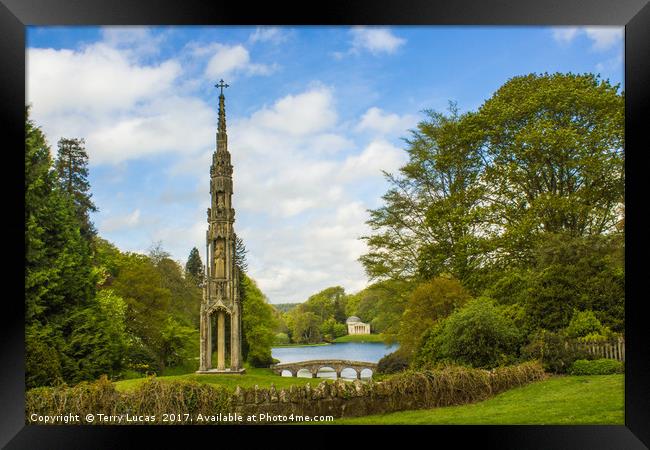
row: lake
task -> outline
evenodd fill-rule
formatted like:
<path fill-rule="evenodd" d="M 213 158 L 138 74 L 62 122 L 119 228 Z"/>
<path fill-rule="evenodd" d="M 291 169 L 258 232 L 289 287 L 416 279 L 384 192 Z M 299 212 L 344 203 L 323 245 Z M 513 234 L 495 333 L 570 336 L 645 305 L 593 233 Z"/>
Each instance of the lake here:
<path fill-rule="evenodd" d="M 272 348 L 272 357 L 278 359 L 282 363 L 324 359 L 337 359 L 372 362 L 378 362 L 383 356 L 394 351 L 398 348 L 397 344 L 389 346 L 382 343 L 335 343 L 331 345 L 287 347 L 276 347 Z M 318 374 L 318 378 L 328 378 L 335 379 L 336 375 L 334 371 L 325 369 L 321 369 Z M 355 371 L 351 369 L 346 369 L 341 373 L 341 378 L 352 379 L 356 377 Z M 302 372 L 297 375 L 303 377 L 312 376 L 306 372 Z M 369 378 L 368 374 L 364 371 L 361 378 Z M 289 376 L 287 371 L 283 376 Z"/>

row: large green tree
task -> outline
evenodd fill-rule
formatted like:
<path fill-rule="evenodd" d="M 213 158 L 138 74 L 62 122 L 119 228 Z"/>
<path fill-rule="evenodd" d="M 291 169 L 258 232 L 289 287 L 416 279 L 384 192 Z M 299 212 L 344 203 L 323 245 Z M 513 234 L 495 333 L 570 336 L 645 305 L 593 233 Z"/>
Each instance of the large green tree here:
<path fill-rule="evenodd" d="M 370 251 L 360 258 L 370 278 L 424 279 L 446 273 L 453 275 L 477 295 L 492 281 L 494 272 L 529 266 L 534 258 L 534 249 L 546 233 L 567 233 L 573 236 L 599 235 L 619 231 L 622 223 L 624 184 L 623 120 L 624 98 L 618 87 L 591 74 L 533 74 L 511 78 L 475 112 L 460 114 L 453 106 L 447 115 L 430 112 L 406 141 L 409 160 L 397 176 L 386 175 L 391 186 L 383 198 L 384 205 L 370 212 L 371 235 L 364 237 Z"/>
<path fill-rule="evenodd" d="M 78 218 L 81 225 L 81 233 L 88 240 L 97 233 L 91 221 L 89 215 L 90 212 L 96 212 L 97 208 L 91 199 L 90 186 L 88 179 L 88 156 L 85 147 L 85 140 L 77 138 L 61 138 L 58 142 L 58 153 L 55 165 L 61 187 L 73 200 Z"/>
<path fill-rule="evenodd" d="M 110 325 L 105 320 L 107 305 L 95 296 L 99 273 L 92 266 L 90 243 L 81 233 L 87 224 L 79 214 L 78 205 L 53 166 L 49 147 L 41 130 L 28 118 L 28 109 L 26 113 L 25 144 L 25 269 L 26 383 L 28 387 L 50 384 L 60 381 L 71 383 L 105 374 L 116 375 L 120 368 L 119 348 L 115 348 L 112 339 L 116 334 L 96 328 Z"/>
<path fill-rule="evenodd" d="M 392 188 L 383 196 L 384 206 L 370 212 L 369 224 L 376 234 L 365 236 L 370 252 L 360 258 L 370 278 L 427 279 L 447 272 L 462 280 L 468 279 L 481 261 L 482 240 L 486 234 L 484 225 L 485 219 L 481 200 L 484 187 L 479 181 L 483 164 L 480 152 L 480 136 L 470 122 L 467 114 L 461 115 L 453 102 L 447 114 L 426 110 L 426 119 L 421 121 L 406 142 L 409 162 L 399 170 L 399 175 L 385 174 Z"/>
<path fill-rule="evenodd" d="M 502 259 L 512 262 L 530 261 L 535 243 L 544 233 L 567 233 L 573 236 L 597 235 L 614 231 L 621 218 L 624 190 L 624 99 L 617 86 L 592 74 L 577 75 L 556 73 L 513 77 L 482 105 L 471 121 L 483 134 L 483 157 L 487 162 L 483 179 L 488 188 L 483 199 L 490 205 L 494 225 L 500 232 L 498 245 Z"/>

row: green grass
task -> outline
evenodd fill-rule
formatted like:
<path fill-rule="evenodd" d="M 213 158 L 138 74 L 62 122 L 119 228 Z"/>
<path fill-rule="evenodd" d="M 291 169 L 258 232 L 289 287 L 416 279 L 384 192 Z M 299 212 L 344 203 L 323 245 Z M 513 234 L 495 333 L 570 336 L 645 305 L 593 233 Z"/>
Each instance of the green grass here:
<path fill-rule="evenodd" d="M 370 334 L 368 335 L 346 335 L 335 339 L 333 342 L 338 343 L 346 343 L 350 342 L 363 343 L 373 343 L 378 342 L 382 343 L 384 336 L 381 334 Z"/>
<path fill-rule="evenodd" d="M 293 385 L 304 385 L 308 383 L 315 387 L 319 382 L 326 380 L 322 378 L 283 377 L 275 374 L 271 369 L 261 368 L 247 368 L 245 374 L 241 375 L 236 374 L 218 375 L 188 373 L 183 375 L 161 376 L 156 378 L 163 381 L 186 380 L 190 380 L 208 384 L 221 385 L 234 390 L 237 385 L 244 387 L 253 387 L 257 385 L 260 387 L 270 387 L 273 383 L 278 389 L 287 388 Z M 147 378 L 138 378 L 118 381 L 114 383 L 117 391 L 128 391 L 134 389 L 143 382 Z"/>
<path fill-rule="evenodd" d="M 437 408 L 428 410 L 406 411 L 394 413 L 343 419 L 337 419 L 327 424 L 563 424 L 624 424 L 624 375 L 598 375 L 594 376 L 556 376 L 549 379 L 507 391 L 485 401 L 467 405 Z"/>

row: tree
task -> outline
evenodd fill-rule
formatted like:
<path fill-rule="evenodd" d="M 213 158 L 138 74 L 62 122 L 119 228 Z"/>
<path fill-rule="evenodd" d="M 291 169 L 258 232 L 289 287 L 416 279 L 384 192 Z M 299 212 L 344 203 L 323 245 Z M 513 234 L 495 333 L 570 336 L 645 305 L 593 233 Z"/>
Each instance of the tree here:
<path fill-rule="evenodd" d="M 519 263 L 530 261 L 533 247 L 542 233 L 567 233 L 573 236 L 597 235 L 614 231 L 619 220 L 624 190 L 624 158 L 623 145 L 624 123 L 624 99 L 617 86 L 592 75 L 557 74 L 533 74 L 511 78 L 482 105 L 472 121 L 482 132 L 484 158 L 488 163 L 485 169 L 484 181 L 489 186 L 484 199 L 490 206 L 496 226 L 501 229 L 498 246 L 502 249 L 502 259 Z"/>
<path fill-rule="evenodd" d="M 523 341 L 521 333 L 510 319 L 502 314 L 491 299 L 481 298 L 470 301 L 465 307 L 456 310 L 448 317 L 431 327 L 424 336 L 413 361 L 416 367 L 421 367 L 447 361 L 452 363 L 487 369 L 514 362 L 518 355 L 519 348 Z"/>
<path fill-rule="evenodd" d="M 55 166 L 61 187 L 73 200 L 75 207 L 77 216 L 81 225 L 81 233 L 85 239 L 90 240 L 96 233 L 94 226 L 90 220 L 89 216 L 89 212 L 96 212 L 97 208 L 91 200 L 90 185 L 88 181 L 88 157 L 85 147 L 85 140 L 74 138 L 61 138 L 58 142 L 58 154 Z"/>
<path fill-rule="evenodd" d="M 620 230 L 623 220 L 624 173 L 623 129 L 623 96 L 618 87 L 590 75 L 558 74 L 516 76 L 509 80 L 475 112 L 459 114 L 453 104 L 448 115 L 430 112 L 406 141 L 409 161 L 396 175 L 386 174 L 391 187 L 383 197 L 384 206 L 370 212 L 371 236 L 363 236 L 370 251 L 360 258 L 371 279 L 423 280 L 446 273 L 456 277 L 475 294 L 482 292 L 498 272 L 515 268 L 526 268 L 532 263 L 535 246 L 549 233 L 566 233 L 574 237 L 601 235 Z"/>
<path fill-rule="evenodd" d="M 561 234 L 546 234 L 544 239 L 533 248 L 532 279 L 525 304 L 526 315 L 533 328 L 543 328 L 556 331 L 567 327 L 575 309 L 581 311 L 592 310 L 602 324 L 616 331 L 624 331 L 625 276 L 624 271 L 624 245 L 623 236 L 617 233 L 603 236 L 596 236 L 575 237 L 565 233 Z"/>
<path fill-rule="evenodd" d="M 171 254 L 165 250 L 164 250 L 163 246 L 162 241 L 159 240 L 151 244 L 148 251 L 148 256 L 151 260 L 153 264 L 157 266 L 162 260 L 170 258 Z"/>
<path fill-rule="evenodd" d="M 400 321 L 406 307 L 410 295 L 414 287 L 414 283 L 394 280 L 385 280 L 371 285 L 355 294 L 348 296 L 346 310 L 348 316 L 356 315 L 366 322 L 370 323 L 373 330 L 383 334 L 388 342 L 395 342 L 399 329 Z"/>
<path fill-rule="evenodd" d="M 242 332 L 245 345 L 245 350 L 242 356 L 254 367 L 267 367 L 273 362 L 271 352 L 275 337 L 275 329 L 277 325 L 275 321 L 273 309 L 264 295 L 257 286 L 254 280 L 244 274 L 242 278 L 244 289 L 245 300 L 242 304 Z"/>
<path fill-rule="evenodd" d="M 194 280 L 197 286 L 201 286 L 204 280 L 204 267 L 200 257 L 199 250 L 194 246 L 190 252 L 187 262 L 185 266 L 185 273 Z"/>
<path fill-rule="evenodd" d="M 426 119 L 421 121 L 406 142 L 409 162 L 399 170 L 399 175 L 385 174 L 392 188 L 383 196 L 384 206 L 370 212 L 369 226 L 377 233 L 361 238 L 367 241 L 370 252 L 359 258 L 371 279 L 409 279 L 414 277 L 421 280 L 448 273 L 463 281 L 471 276 L 481 259 L 481 231 L 485 232 L 483 210 L 480 201 L 484 187 L 479 181 L 483 163 L 480 153 L 480 141 L 476 129 L 472 127 L 468 115 L 461 115 L 455 104 L 451 102 L 448 115 L 428 110 Z"/>
<path fill-rule="evenodd" d="M 247 262 L 246 258 L 247 250 L 243 241 L 239 236 L 235 235 L 235 251 L 234 258 L 235 266 L 239 268 L 241 272 L 246 272 L 248 268 Z"/>
<path fill-rule="evenodd" d="M 153 369 L 163 370 L 166 365 L 166 351 L 163 340 L 163 328 L 169 312 L 172 295 L 169 289 L 164 286 L 164 280 L 160 272 L 149 257 L 134 253 L 126 253 L 118 274 L 112 284 L 112 288 L 116 294 L 123 298 L 126 304 L 125 318 L 127 331 L 131 337 L 130 352 L 137 352 L 140 356 L 131 357 L 131 361 L 135 363 L 142 360 L 142 355 L 149 355 L 148 359 L 157 366 Z"/>
<path fill-rule="evenodd" d="M 26 311 L 25 318 L 27 348 L 26 361 L 26 381 L 29 387 L 77 379 L 79 370 L 66 344 L 74 332 L 81 333 L 72 326 L 70 319 L 82 310 L 95 307 L 95 273 L 91 267 L 89 243 L 80 233 L 81 225 L 73 199 L 64 191 L 53 167 L 48 145 L 42 132 L 29 118 L 29 110 L 26 108 L 25 137 L 25 296 Z M 92 339 L 92 334 L 86 334 L 85 339 Z M 93 351 L 102 352 L 96 346 Z"/>
<path fill-rule="evenodd" d="M 457 280 L 443 277 L 437 277 L 417 287 L 411 295 L 401 320 L 398 338 L 401 347 L 407 354 L 415 351 L 424 332 L 439 320 L 449 315 L 457 308 L 461 307 L 470 299 L 470 295 Z"/>

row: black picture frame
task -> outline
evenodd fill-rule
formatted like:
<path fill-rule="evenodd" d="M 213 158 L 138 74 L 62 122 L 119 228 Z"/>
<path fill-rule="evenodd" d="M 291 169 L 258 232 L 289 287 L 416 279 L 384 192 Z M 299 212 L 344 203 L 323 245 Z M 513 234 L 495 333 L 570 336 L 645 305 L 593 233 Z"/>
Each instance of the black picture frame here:
<path fill-rule="evenodd" d="M 156 0 L 128 1 L 76 0 L 0 0 L 0 53 L 3 61 L 0 72 L 0 108 L 3 127 L 3 146 L 2 199 L 6 212 L 3 216 L 3 249 L 16 251 L 5 253 L 5 279 L 16 289 L 3 295 L 0 331 L 2 338 L 0 445 L 10 448 L 114 448 L 135 446 L 134 433 L 139 438 L 155 437 L 165 443 L 164 447 L 187 444 L 188 436 L 204 439 L 212 445 L 223 445 L 224 436 L 244 444 L 253 435 L 263 443 L 277 441 L 286 447 L 312 445 L 317 435 L 323 435 L 322 443 L 332 446 L 348 445 L 336 441 L 340 427 L 259 427 L 252 430 L 248 427 L 128 426 L 26 426 L 24 414 L 24 302 L 24 275 L 18 263 L 23 253 L 20 236 L 25 223 L 17 211 L 25 205 L 20 179 L 21 156 L 19 150 L 24 144 L 25 67 L 25 26 L 34 25 L 289 25 L 295 24 L 335 25 L 625 25 L 626 169 L 626 334 L 625 426 L 479 426 L 389 427 L 353 428 L 358 438 L 389 439 L 398 436 L 406 446 L 435 446 L 446 441 L 457 447 L 472 442 L 482 447 L 513 448 L 627 449 L 646 448 L 650 443 L 650 382 L 650 360 L 647 318 L 643 313 L 643 271 L 647 237 L 643 230 L 643 152 L 650 150 L 650 87 L 650 4 L 645 0 L 492 0 L 476 1 L 386 0 L 328 1 L 311 5 L 269 2 L 252 5 L 247 2 L 219 2 Z M 296 442 L 286 442 L 290 435 Z"/>

